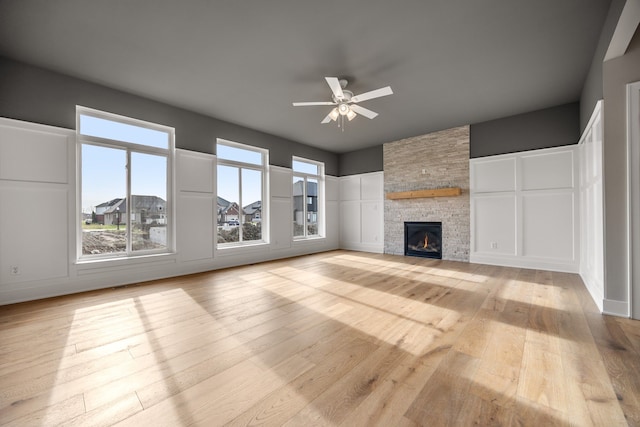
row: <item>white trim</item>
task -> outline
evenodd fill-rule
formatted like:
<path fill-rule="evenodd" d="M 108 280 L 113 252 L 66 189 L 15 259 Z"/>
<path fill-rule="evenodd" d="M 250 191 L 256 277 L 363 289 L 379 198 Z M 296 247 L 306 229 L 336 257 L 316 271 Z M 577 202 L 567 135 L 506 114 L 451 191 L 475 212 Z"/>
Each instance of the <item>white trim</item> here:
<path fill-rule="evenodd" d="M 579 269 L 580 257 L 579 252 L 580 246 L 580 219 L 577 211 L 579 206 L 577 146 L 571 145 L 499 155 L 469 160 L 470 170 L 470 262 L 577 273 Z M 540 254 L 532 255 L 525 250 L 529 242 L 525 242 L 525 229 L 527 219 L 525 207 L 526 202 L 541 196 L 571 198 L 571 252 L 557 258 Z M 509 225 L 495 223 L 494 228 L 505 231 L 496 239 L 497 247 L 481 247 L 478 238 L 480 227 L 478 223 L 478 202 L 490 200 L 494 198 L 514 203 L 513 220 Z M 525 179 L 527 161 L 549 155 L 560 156 L 571 163 L 571 176 L 561 175 L 561 180 L 557 182 L 544 182 L 540 187 L 528 185 Z M 510 167 L 496 167 L 490 170 L 498 173 L 483 184 L 481 172 L 477 167 L 495 162 L 504 164 Z M 488 244 L 485 238 L 484 245 Z"/>
<path fill-rule="evenodd" d="M 520 268 L 525 268 L 561 272 L 574 273 L 578 273 L 579 269 L 577 264 L 572 262 L 567 262 L 565 263 L 543 258 L 535 257 L 525 257 L 509 255 L 493 256 L 482 255 L 477 253 L 475 254 L 470 254 L 470 262 L 473 263 Z"/>
<path fill-rule="evenodd" d="M 598 100 L 578 144 L 580 177 L 579 181 L 580 199 L 579 204 L 580 226 L 580 275 L 584 284 L 601 313 L 602 313 L 605 290 L 605 271 L 606 267 L 605 258 L 603 184 L 602 155 L 602 143 L 603 133 L 602 124 L 603 100 Z M 594 205 L 594 197 L 599 196 L 600 202 L 599 206 Z M 599 166 L 598 170 L 594 169 Z"/>
<path fill-rule="evenodd" d="M 136 258 L 156 254 L 174 254 L 176 250 L 176 230 L 175 177 L 175 129 L 171 127 L 112 113 L 76 105 L 76 173 L 77 179 L 76 192 L 76 223 L 75 227 L 78 232 L 76 238 L 76 253 L 73 258 L 79 264 L 87 260 L 98 259 L 114 260 L 126 258 Z M 90 145 L 99 146 L 115 150 L 124 150 L 126 157 L 126 193 L 125 197 L 127 201 L 126 224 L 127 242 L 125 252 L 94 255 L 84 255 L 82 248 L 82 160 L 82 145 Z M 143 154 L 160 156 L 166 158 L 166 180 L 165 187 L 166 191 L 165 210 L 170 214 L 167 223 L 167 241 L 164 249 L 133 251 L 132 242 L 131 210 L 132 206 L 131 183 L 131 152 Z M 149 129 L 167 134 L 168 140 L 167 148 L 148 146 L 136 143 L 100 137 L 96 137 L 80 133 L 80 119 L 83 115 L 125 124 L 141 128 Z"/>
<path fill-rule="evenodd" d="M 640 297 L 640 262 L 640 82 L 627 84 L 627 156 L 628 162 L 627 166 L 628 210 L 627 214 L 629 259 L 628 264 L 628 312 L 632 317 L 640 318 L 640 304 L 633 300 Z"/>
<path fill-rule="evenodd" d="M 604 299 L 603 304 L 603 308 L 602 310 L 603 314 L 611 315 L 621 317 L 629 317 L 629 304 L 625 301 L 620 301 L 614 300 Z"/>
<path fill-rule="evenodd" d="M 227 251 L 233 248 L 238 248 L 263 244 L 269 244 L 270 240 L 269 191 L 269 150 L 264 148 L 220 138 L 216 138 L 215 173 L 214 171 L 215 187 L 215 201 L 216 207 L 214 233 L 214 258 L 219 251 Z M 218 226 L 217 197 L 219 197 L 218 186 L 218 166 L 234 167 L 238 169 L 238 220 L 240 221 L 239 232 L 239 242 L 218 243 Z M 261 201 L 261 239 L 254 241 L 246 241 L 242 240 L 242 236 L 244 220 L 244 211 L 242 191 L 242 169 L 252 170 L 261 172 L 262 176 Z M 261 158 L 262 164 L 257 164 L 220 158 L 217 153 L 217 145 L 221 145 L 260 154 Z"/>
<path fill-rule="evenodd" d="M 188 196 L 211 200 L 212 214 L 198 215 L 194 220 L 206 223 L 215 229 L 213 211 L 215 182 L 210 182 L 216 171 L 216 155 L 185 150 L 176 150 L 172 185 L 175 192 L 172 207 L 179 211 L 174 214 L 175 222 L 174 232 L 179 239 L 174 238 L 174 244 L 183 253 L 167 253 L 115 259 L 89 259 L 78 263 L 76 259 L 80 209 L 77 199 L 78 191 L 76 157 L 76 131 L 9 119 L 0 118 L 0 126 L 28 130 L 54 137 L 54 141 L 61 136 L 66 136 L 66 144 L 55 149 L 64 149 L 66 158 L 59 156 L 55 159 L 58 167 L 67 172 L 64 176 L 50 181 L 0 179 L 0 186 L 24 188 L 66 190 L 68 195 L 68 209 L 60 210 L 57 224 L 66 224 L 67 240 L 56 246 L 66 248 L 67 257 L 57 257 L 53 260 L 55 269 L 43 274 L 27 274 L 42 265 L 31 261 L 28 253 L 20 254 L 16 261 L 22 270 L 21 276 L 8 281 L 0 280 L 0 305 L 113 287 L 189 274 L 339 249 L 338 229 L 339 225 L 339 178 L 325 175 L 325 208 L 329 231 L 325 238 L 316 238 L 292 243 L 290 210 L 292 170 L 288 168 L 268 166 L 269 170 L 278 172 L 273 192 L 270 180 L 265 182 L 267 194 L 265 202 L 276 200 L 279 211 L 283 216 L 270 215 L 270 226 L 280 231 L 288 230 L 274 237 L 285 240 L 275 241 L 268 245 L 252 245 L 217 253 L 212 240 L 208 236 L 203 236 L 207 241 L 199 246 L 204 247 L 211 241 L 211 250 L 206 257 L 198 257 L 198 252 L 192 253 L 190 258 L 184 259 L 184 245 L 191 245 L 191 240 L 184 240 L 195 233 L 178 235 L 183 229 L 184 223 L 194 219 L 184 213 L 189 205 L 181 204 Z M 189 169 L 190 164 L 179 161 L 180 156 L 204 160 L 194 169 Z M 192 179 L 183 182 L 185 172 Z M 199 186 L 200 180 L 208 180 L 205 186 Z M 1 223 L 2 227 L 9 227 L 13 224 Z M 13 206 L 18 212 L 23 206 Z M 3 251 L 0 260 L 5 260 Z M 198 222 L 194 226 L 197 234 Z M 269 198 L 272 193 L 278 197 Z M 5 228 L 0 233 L 4 235 Z"/>
<path fill-rule="evenodd" d="M 384 244 L 371 244 L 367 243 L 345 242 L 341 242 L 340 247 L 341 249 L 373 253 L 377 253 L 381 254 L 384 253 Z"/>
<path fill-rule="evenodd" d="M 292 190 L 291 199 L 293 208 L 295 204 L 293 192 L 293 181 L 296 177 L 300 177 L 304 179 L 303 194 L 303 208 L 304 228 L 303 226 L 304 235 L 300 236 L 296 236 L 292 234 L 292 241 L 297 242 L 312 239 L 325 238 L 327 233 L 326 226 L 326 213 L 325 180 L 325 163 L 293 155 L 292 158 Z M 307 184 L 309 178 L 317 181 L 317 202 L 316 211 L 317 217 L 316 221 L 318 228 L 318 235 L 307 235 L 307 216 Z M 317 174 L 293 170 L 293 161 L 311 164 L 317 166 Z M 292 221 L 292 228 L 294 226 Z"/>

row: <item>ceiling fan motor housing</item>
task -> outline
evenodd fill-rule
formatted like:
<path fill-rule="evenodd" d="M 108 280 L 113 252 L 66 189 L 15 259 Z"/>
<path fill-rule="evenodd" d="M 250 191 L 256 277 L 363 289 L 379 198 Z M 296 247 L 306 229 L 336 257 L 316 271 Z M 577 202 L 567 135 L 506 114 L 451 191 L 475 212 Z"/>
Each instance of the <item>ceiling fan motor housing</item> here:
<path fill-rule="evenodd" d="M 353 92 L 352 92 L 348 90 L 343 90 L 343 98 L 341 99 L 337 99 L 335 95 L 332 95 L 332 100 L 337 103 L 344 102 L 350 102 L 352 97 L 353 97 Z"/>

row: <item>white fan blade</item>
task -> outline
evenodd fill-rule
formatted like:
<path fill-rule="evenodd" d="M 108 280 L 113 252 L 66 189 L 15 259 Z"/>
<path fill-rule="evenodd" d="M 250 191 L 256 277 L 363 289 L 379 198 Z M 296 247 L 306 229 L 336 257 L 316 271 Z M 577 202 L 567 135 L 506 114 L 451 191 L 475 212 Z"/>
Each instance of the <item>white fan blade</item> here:
<path fill-rule="evenodd" d="M 333 102 L 326 101 L 320 101 L 316 102 L 293 102 L 293 106 L 304 106 L 331 105 L 337 105 Z"/>
<path fill-rule="evenodd" d="M 385 96 L 393 94 L 393 92 L 389 85 L 386 87 L 367 92 L 358 95 L 351 98 L 351 102 L 359 102 L 371 99 Z"/>
<path fill-rule="evenodd" d="M 328 123 L 332 121 L 331 114 L 329 114 L 320 122 L 323 124 L 324 124 Z"/>
<path fill-rule="evenodd" d="M 340 100 L 344 99 L 344 94 L 338 78 L 334 77 L 325 77 L 325 78 L 333 93 L 335 97 L 335 98 Z"/>
<path fill-rule="evenodd" d="M 371 119 L 375 118 L 375 117 L 379 114 L 356 104 L 351 104 L 350 107 L 354 112 Z"/>

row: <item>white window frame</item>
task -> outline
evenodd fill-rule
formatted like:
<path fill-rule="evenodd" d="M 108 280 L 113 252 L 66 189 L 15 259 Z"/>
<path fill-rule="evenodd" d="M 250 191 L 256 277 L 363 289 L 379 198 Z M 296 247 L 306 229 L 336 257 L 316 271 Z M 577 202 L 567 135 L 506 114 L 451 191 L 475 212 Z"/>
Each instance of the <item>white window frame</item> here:
<path fill-rule="evenodd" d="M 299 177 L 304 178 L 303 195 L 303 217 L 305 222 L 304 227 L 304 235 L 298 236 L 293 236 L 294 241 L 300 241 L 314 239 L 325 238 L 325 197 L 324 192 L 325 184 L 324 163 L 322 162 L 296 156 L 292 156 L 292 178 Z M 318 235 L 308 235 L 308 226 L 307 222 L 308 218 L 307 205 L 307 181 L 309 178 L 317 180 L 318 187 L 317 190 L 317 213 Z M 318 170 L 318 174 L 296 171 L 293 165 L 293 161 L 308 163 L 317 166 Z M 295 204 L 294 197 L 292 193 L 292 206 Z M 295 224 L 292 222 L 292 228 Z"/>
<path fill-rule="evenodd" d="M 82 250 L 82 222 L 81 209 L 76 209 L 77 215 L 76 223 L 78 228 L 76 247 L 76 259 L 80 262 L 86 261 L 136 258 L 159 254 L 175 254 L 175 228 L 176 219 L 174 203 L 173 183 L 175 148 L 175 132 L 174 128 L 129 117 L 81 106 L 76 106 L 76 127 L 77 175 L 77 206 L 82 207 L 82 146 L 86 144 L 108 148 L 125 150 L 126 156 L 126 175 L 127 225 L 127 247 L 124 252 L 90 255 L 83 255 Z M 166 181 L 166 211 L 169 218 L 167 222 L 167 244 L 165 248 L 152 250 L 131 250 L 131 235 L 132 229 L 130 225 L 131 219 L 131 181 L 130 166 L 132 153 L 138 153 L 164 156 L 167 160 Z M 88 135 L 81 134 L 80 116 L 88 116 L 163 132 L 168 134 L 168 148 L 162 148 Z"/>
<path fill-rule="evenodd" d="M 266 149 L 220 138 L 216 138 L 216 145 L 215 189 L 217 201 L 219 183 L 217 175 L 218 166 L 228 166 L 238 168 L 239 175 L 239 192 L 238 196 L 239 218 L 239 242 L 218 243 L 218 217 L 216 208 L 214 240 L 216 249 L 222 250 L 247 246 L 265 245 L 269 243 L 269 216 L 268 193 L 269 151 Z M 261 207 L 261 240 L 243 241 L 242 238 L 244 219 L 244 215 L 242 203 L 242 186 L 241 169 L 248 169 L 262 172 Z M 261 154 L 262 164 L 260 165 L 233 160 L 219 158 L 217 146 L 222 145 L 254 152 Z"/>

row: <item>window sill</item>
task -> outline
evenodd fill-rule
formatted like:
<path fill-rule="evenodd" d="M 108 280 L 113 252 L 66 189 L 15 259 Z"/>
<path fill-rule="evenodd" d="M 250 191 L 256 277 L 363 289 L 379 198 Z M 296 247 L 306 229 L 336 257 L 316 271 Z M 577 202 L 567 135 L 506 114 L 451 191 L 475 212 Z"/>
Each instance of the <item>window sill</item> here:
<path fill-rule="evenodd" d="M 310 237 L 294 237 L 293 240 L 294 244 L 298 244 L 300 243 L 304 244 L 304 242 L 315 242 L 323 240 L 327 240 L 325 236 L 314 236 Z"/>
<path fill-rule="evenodd" d="M 146 267 L 150 265 L 158 265 L 171 263 L 175 263 L 177 258 L 176 253 L 162 253 L 158 254 L 148 254 L 135 256 L 112 258 L 88 259 L 80 259 L 76 261 L 76 268 L 79 275 L 100 272 L 104 270 L 111 270 L 114 268 L 125 269 L 141 267 Z"/>
<path fill-rule="evenodd" d="M 235 244 L 221 244 L 225 246 L 217 245 L 216 250 L 217 254 L 221 256 L 228 256 L 245 253 L 248 251 L 264 250 L 265 247 L 269 247 L 269 243 L 262 241 L 257 242 L 246 242 Z"/>

